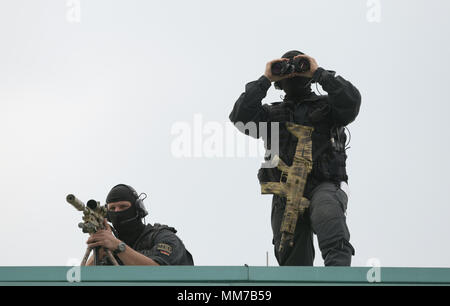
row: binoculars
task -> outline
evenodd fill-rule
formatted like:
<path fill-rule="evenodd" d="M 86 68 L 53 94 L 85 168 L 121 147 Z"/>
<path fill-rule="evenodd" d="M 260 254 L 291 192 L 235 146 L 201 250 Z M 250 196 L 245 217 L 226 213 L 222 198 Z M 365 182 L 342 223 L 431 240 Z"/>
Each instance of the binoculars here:
<path fill-rule="evenodd" d="M 294 58 L 287 60 L 289 61 L 281 61 L 273 63 L 271 67 L 271 71 L 272 75 L 277 76 L 281 76 L 290 74 L 296 72 L 296 73 L 300 73 L 305 72 L 310 70 L 310 63 L 308 59 L 304 57 L 296 57 L 298 58 Z"/>

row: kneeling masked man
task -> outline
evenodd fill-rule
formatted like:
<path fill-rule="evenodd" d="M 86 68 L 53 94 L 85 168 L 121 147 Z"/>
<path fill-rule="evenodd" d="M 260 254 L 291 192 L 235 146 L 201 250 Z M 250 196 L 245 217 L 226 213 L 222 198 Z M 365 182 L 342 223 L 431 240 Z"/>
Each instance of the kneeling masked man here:
<path fill-rule="evenodd" d="M 177 231 L 173 228 L 168 226 L 155 223 L 154 225 L 144 223 L 143 218 L 148 214 L 140 195 L 130 186 L 124 184 L 120 184 L 113 187 L 107 196 L 106 200 L 107 210 L 107 220 L 112 223 L 113 227 L 112 229 L 105 219 L 105 230 L 101 230 L 90 236 L 87 243 L 90 248 L 100 247 L 99 260 L 101 265 L 111 265 L 112 263 L 103 250 L 105 248 L 113 251 L 114 256 L 118 263 L 122 265 L 194 265 L 192 256 L 176 234 Z M 94 261 L 91 256 L 87 264 L 92 265 Z"/>

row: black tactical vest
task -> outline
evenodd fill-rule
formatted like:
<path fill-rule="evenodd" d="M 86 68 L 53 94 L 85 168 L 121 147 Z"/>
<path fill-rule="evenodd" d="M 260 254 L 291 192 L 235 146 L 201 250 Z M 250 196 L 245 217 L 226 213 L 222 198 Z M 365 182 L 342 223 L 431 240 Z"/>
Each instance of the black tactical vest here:
<path fill-rule="evenodd" d="M 150 250 L 154 248 L 155 242 L 155 237 L 162 231 L 168 230 L 175 234 L 177 231 L 175 228 L 164 225 L 157 223 L 153 225 L 147 224 L 143 231 L 137 240 L 132 247 L 135 250 L 145 255 Z M 194 264 L 192 256 L 190 252 L 185 248 L 184 249 L 185 253 L 179 265 L 192 265 Z M 103 265 L 113 265 L 106 255 L 100 264 Z M 115 258 L 118 261 L 119 265 L 123 265 L 123 263 L 117 255 Z"/>
<path fill-rule="evenodd" d="M 269 127 L 271 122 L 279 122 L 279 156 L 288 166 L 292 165 L 293 158 L 298 140 L 285 127 L 285 122 L 295 122 L 293 123 L 314 127 L 312 139 L 313 168 L 308 177 L 304 195 L 308 198 L 313 188 L 323 181 L 331 181 L 337 183 L 348 180 L 346 172 L 346 157 L 345 148 L 346 136 L 343 127 L 334 126 L 331 116 L 331 109 L 326 96 L 316 96 L 316 97 L 302 101 L 303 107 L 305 114 L 298 119 L 294 112 L 296 107 L 295 102 L 289 101 L 274 103 L 270 105 L 265 104 L 263 107 L 268 114 Z M 281 176 L 281 171 L 276 168 L 261 168 L 258 173 L 258 178 L 260 182 L 280 182 Z M 266 150 L 270 149 L 271 140 L 270 129 L 268 127 L 268 134 L 262 136 Z M 271 160 L 274 156 L 267 155 L 266 161 Z M 295 121 L 301 120 L 302 122 Z"/>

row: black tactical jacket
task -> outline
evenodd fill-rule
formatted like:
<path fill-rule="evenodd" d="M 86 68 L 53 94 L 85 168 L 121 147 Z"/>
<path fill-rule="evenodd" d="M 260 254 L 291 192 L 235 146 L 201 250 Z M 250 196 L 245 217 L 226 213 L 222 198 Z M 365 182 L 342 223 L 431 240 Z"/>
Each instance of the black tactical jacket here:
<path fill-rule="evenodd" d="M 147 224 L 143 231 L 132 247 L 136 251 L 152 259 L 160 265 L 194 265 L 192 256 L 186 248 L 181 240 L 175 234 L 177 231 L 172 227 L 155 223 L 154 225 Z M 105 265 L 111 265 L 111 263 L 106 256 L 102 264 Z M 116 259 L 121 265 L 122 263 L 119 258 L 115 256 Z"/>
<path fill-rule="evenodd" d="M 318 82 L 329 95 L 319 96 L 313 93 L 301 99 L 286 99 L 282 102 L 262 105 L 261 101 L 265 98 L 267 91 L 271 85 L 270 81 L 264 76 L 246 85 L 245 90 L 236 102 L 229 118 L 234 123 L 242 122 L 244 125 L 254 121 L 257 128 L 255 134 L 245 129 L 240 131 L 250 136 L 263 139 L 266 149 L 270 148 L 271 141 L 270 128 L 270 122 L 279 122 L 279 156 L 287 165 L 291 165 L 297 143 L 297 139 L 285 128 L 284 122 L 292 122 L 303 125 L 315 127 L 312 135 L 313 155 L 313 169 L 308 177 L 304 195 L 308 197 L 313 188 L 323 181 L 332 181 L 337 183 L 348 180 L 345 168 L 346 156 L 344 147 L 346 138 L 343 127 L 354 121 L 359 112 L 361 101 L 360 93 L 351 83 L 339 76 L 335 77 L 335 72 L 318 68 L 313 77 L 312 82 Z M 281 172 L 276 168 L 264 168 L 259 169 L 258 176 L 259 182 L 280 182 Z M 338 149 L 332 145 L 332 130 L 336 131 L 335 138 L 339 145 Z M 259 129 L 260 122 L 267 122 L 267 133 Z M 266 156 L 266 159 L 270 159 L 274 156 Z"/>

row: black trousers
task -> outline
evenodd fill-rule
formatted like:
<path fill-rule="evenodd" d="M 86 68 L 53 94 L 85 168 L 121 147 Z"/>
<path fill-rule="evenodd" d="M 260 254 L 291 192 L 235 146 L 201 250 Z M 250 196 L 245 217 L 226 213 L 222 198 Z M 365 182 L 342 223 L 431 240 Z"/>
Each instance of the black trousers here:
<path fill-rule="evenodd" d="M 271 217 L 273 234 L 273 240 L 275 255 L 280 266 L 312 266 L 314 261 L 315 253 L 313 242 L 313 234 L 317 234 L 319 247 L 326 266 L 351 266 L 351 258 L 355 251 L 350 243 L 350 234 L 346 222 L 347 194 L 334 183 L 330 182 L 323 182 L 313 189 L 310 196 L 310 206 L 303 215 L 299 217 L 296 227 L 294 238 L 294 246 L 286 246 L 280 254 L 279 249 L 281 237 L 280 229 L 286 203 L 286 199 L 275 195 L 273 196 Z"/>

